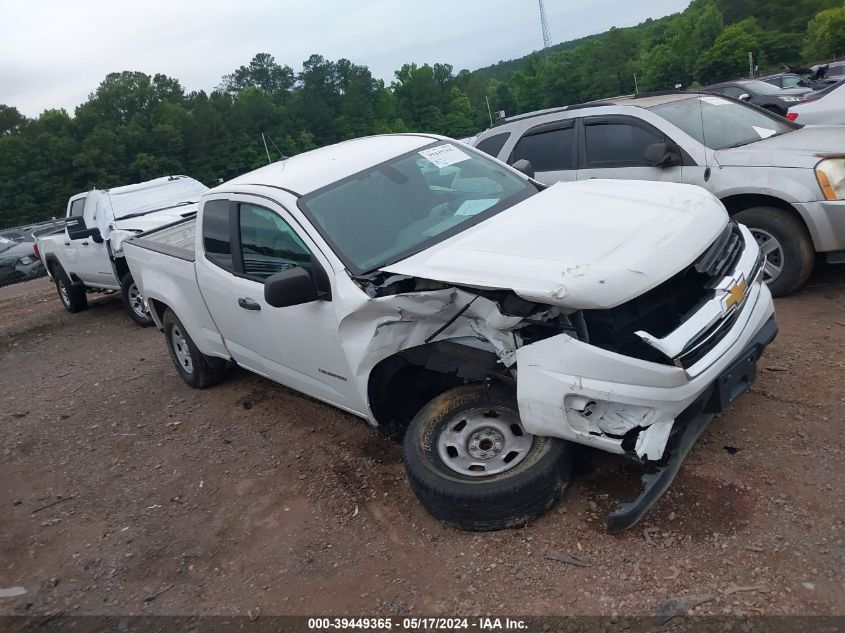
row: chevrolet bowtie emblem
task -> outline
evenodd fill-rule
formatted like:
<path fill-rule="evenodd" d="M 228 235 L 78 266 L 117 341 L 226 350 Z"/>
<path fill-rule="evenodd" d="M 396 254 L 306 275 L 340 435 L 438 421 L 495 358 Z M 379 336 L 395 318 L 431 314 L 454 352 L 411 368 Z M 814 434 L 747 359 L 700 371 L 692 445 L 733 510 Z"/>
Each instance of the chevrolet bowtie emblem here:
<path fill-rule="evenodd" d="M 740 277 L 740 279 L 735 281 L 728 287 L 724 302 L 724 306 L 725 312 L 730 311 L 734 306 L 738 306 L 744 301 L 748 287 L 744 277 Z"/>

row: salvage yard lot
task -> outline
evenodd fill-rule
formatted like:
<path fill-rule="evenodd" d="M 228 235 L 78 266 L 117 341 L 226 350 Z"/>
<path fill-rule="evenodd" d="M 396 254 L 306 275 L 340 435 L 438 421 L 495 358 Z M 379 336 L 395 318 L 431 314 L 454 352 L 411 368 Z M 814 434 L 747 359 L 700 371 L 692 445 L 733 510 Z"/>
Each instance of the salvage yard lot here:
<path fill-rule="evenodd" d="M 636 496 L 638 470 L 619 459 L 581 448 L 574 482 L 551 513 L 519 530 L 474 535 L 444 527 L 425 513 L 406 483 L 398 444 L 382 439 L 364 422 L 244 371 L 234 370 L 221 385 L 205 391 L 190 390 L 176 375 L 159 332 L 129 323 L 117 296 L 94 300 L 88 312 L 65 314 L 49 282 L 42 280 L 0 289 L 0 588 L 22 586 L 27 594 L 0 600 L 0 614 L 256 614 L 430 615 L 464 613 L 649 615 L 671 598 L 707 594 L 714 598 L 695 609 L 695 614 L 845 614 L 845 534 L 843 426 L 845 419 L 845 269 L 830 267 L 812 277 L 806 288 L 776 303 L 781 333 L 763 357 L 755 387 L 705 432 L 667 495 L 636 528 L 615 537 L 603 532 L 603 518 L 616 501 Z M 577 566 L 546 558 L 563 554 L 588 564 Z"/>

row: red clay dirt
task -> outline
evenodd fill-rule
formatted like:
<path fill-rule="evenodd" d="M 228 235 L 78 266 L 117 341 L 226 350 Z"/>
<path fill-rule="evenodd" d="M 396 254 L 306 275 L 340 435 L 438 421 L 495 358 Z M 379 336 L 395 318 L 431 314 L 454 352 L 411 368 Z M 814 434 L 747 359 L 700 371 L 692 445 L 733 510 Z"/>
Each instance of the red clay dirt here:
<path fill-rule="evenodd" d="M 650 615 L 671 598 L 710 592 L 719 597 L 696 608 L 694 614 L 845 614 L 845 547 L 843 498 L 845 395 L 845 272 L 841 267 L 823 270 L 802 290 L 776 303 L 781 332 L 762 360 L 754 389 L 706 430 L 668 493 L 638 527 L 615 537 L 603 532 L 604 516 L 617 501 L 636 497 L 639 472 L 633 465 L 594 451 L 580 450 L 575 480 L 551 513 L 524 528 L 485 534 L 463 533 L 439 524 L 417 503 L 405 479 L 398 445 L 382 438 L 364 422 L 244 371 L 233 371 L 224 383 L 205 391 L 193 391 L 179 380 L 158 330 L 139 328 L 127 318 L 117 296 L 94 300 L 85 313 L 65 314 L 49 282 L 42 280 L 0 289 L 0 588 L 24 587 L 26 595 L 0 599 L 0 614 L 248 614 L 438 615 L 484 613 Z M 544 558 L 549 551 L 575 557 L 589 564 L 583 568 Z"/>

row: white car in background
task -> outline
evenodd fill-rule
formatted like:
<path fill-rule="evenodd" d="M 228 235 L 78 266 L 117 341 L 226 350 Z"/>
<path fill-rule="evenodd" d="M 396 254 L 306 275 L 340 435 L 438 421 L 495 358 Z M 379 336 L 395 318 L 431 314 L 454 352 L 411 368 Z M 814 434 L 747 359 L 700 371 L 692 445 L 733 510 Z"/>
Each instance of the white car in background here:
<path fill-rule="evenodd" d="M 36 236 L 37 252 L 56 288 L 60 300 L 68 312 L 78 312 L 86 308 L 88 293 L 119 291 L 128 315 L 139 325 L 146 326 L 153 324 L 145 301 L 131 275 L 123 256 L 122 244 L 125 238 L 195 215 L 197 201 L 208 188 L 200 182 L 185 176 L 167 176 L 145 182 L 108 189 L 91 191 L 74 195 L 68 201 L 64 226 L 46 234 Z"/>
<path fill-rule="evenodd" d="M 798 123 L 808 125 L 845 125 L 845 79 L 824 89 L 808 95 L 799 103 L 789 108 L 787 118 Z"/>

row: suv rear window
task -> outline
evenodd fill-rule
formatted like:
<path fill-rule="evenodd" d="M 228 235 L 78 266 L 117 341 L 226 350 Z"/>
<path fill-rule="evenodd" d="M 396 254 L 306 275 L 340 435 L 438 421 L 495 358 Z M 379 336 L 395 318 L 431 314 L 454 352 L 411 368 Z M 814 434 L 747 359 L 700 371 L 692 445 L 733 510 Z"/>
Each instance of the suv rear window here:
<path fill-rule="evenodd" d="M 523 159 L 528 160 L 537 172 L 577 169 L 575 149 L 576 143 L 575 127 L 571 126 L 567 127 L 526 134 L 516 145 L 509 162 L 513 163 Z"/>

